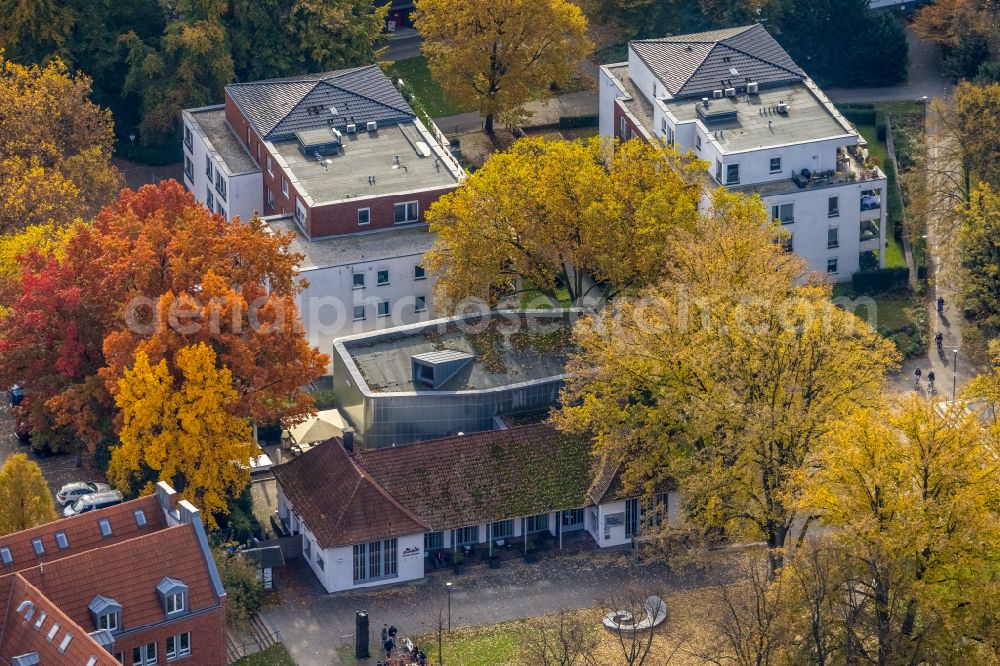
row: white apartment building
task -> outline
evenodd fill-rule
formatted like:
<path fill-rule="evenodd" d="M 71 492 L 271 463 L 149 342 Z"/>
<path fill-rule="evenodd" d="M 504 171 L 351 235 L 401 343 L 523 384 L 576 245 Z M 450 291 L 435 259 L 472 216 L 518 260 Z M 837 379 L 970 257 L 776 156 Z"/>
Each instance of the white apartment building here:
<path fill-rule="evenodd" d="M 829 275 L 831 281 L 848 281 L 858 269 L 884 266 L 886 232 L 886 176 L 877 166 L 866 168 L 866 141 L 761 25 L 750 26 L 628 43 L 628 61 L 600 67 L 600 135 L 673 144 L 683 151 L 692 151 L 710 164 L 708 176 L 713 185 L 760 196 L 790 235 L 790 248 L 806 259 L 811 270 Z"/>

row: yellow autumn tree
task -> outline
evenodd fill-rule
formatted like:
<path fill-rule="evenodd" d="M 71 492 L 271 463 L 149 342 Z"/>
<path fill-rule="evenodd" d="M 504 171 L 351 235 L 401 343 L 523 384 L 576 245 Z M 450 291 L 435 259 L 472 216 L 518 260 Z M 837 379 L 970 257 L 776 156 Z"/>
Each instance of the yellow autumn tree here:
<path fill-rule="evenodd" d="M 91 80 L 81 73 L 71 74 L 61 60 L 55 59 L 44 66 L 23 66 L 6 60 L 0 52 L 0 162 L 0 232 L 7 232 L 35 224 L 66 224 L 79 217 L 87 218 L 115 196 L 121 185 L 121 175 L 110 161 L 114 142 L 113 125 L 110 113 L 90 101 Z"/>
<path fill-rule="evenodd" d="M 120 490 L 129 491 L 139 488 L 148 493 L 153 483 L 162 479 L 174 486 L 182 499 L 189 499 L 203 511 L 206 524 L 216 527 L 215 514 L 227 513 L 227 498 L 239 495 L 249 483 L 249 464 L 253 454 L 251 427 L 246 420 L 232 415 L 232 410 L 238 401 L 230 369 L 216 366 L 216 354 L 207 344 L 200 343 L 179 350 L 174 358 L 177 376 L 173 375 L 165 360 L 151 366 L 146 352 L 138 352 L 132 369 L 126 369 L 118 383 L 119 390 L 115 398 L 122 415 L 121 443 L 113 449 L 108 477 Z"/>
<path fill-rule="evenodd" d="M 459 189 L 433 203 L 426 216 L 438 240 L 424 264 L 437 275 L 436 296 L 445 307 L 474 296 L 493 302 L 520 289 L 533 289 L 556 299 L 559 285 L 565 288 L 572 303 L 601 292 L 595 289 L 595 280 L 607 297 L 624 289 L 637 289 L 659 278 L 666 262 L 667 240 L 676 228 L 693 227 L 698 220 L 697 207 L 703 190 L 699 176 L 707 165 L 691 155 L 681 155 L 672 148 L 657 147 L 636 141 L 605 149 L 597 138 L 584 142 L 520 139 L 509 150 L 495 154 Z"/>
<path fill-rule="evenodd" d="M 759 199 L 719 191 L 714 194 L 712 209 L 693 229 L 676 231 L 668 243 L 664 280 L 633 298 L 621 298 L 604 311 L 577 325 L 574 336 L 580 350 L 572 356 L 556 422 L 563 429 L 594 434 L 596 454 L 623 468 L 623 481 L 630 492 L 649 493 L 676 478 L 684 494 L 689 525 L 705 530 L 716 528 L 732 539 L 764 540 L 770 549 L 773 569 L 781 565 L 782 548 L 797 539 L 792 478 L 808 463 L 818 441 L 838 419 L 880 393 L 885 371 L 899 360 L 893 346 L 863 321 L 831 304 L 829 286 L 808 281 L 803 260 L 782 249 L 779 233 Z"/>
<path fill-rule="evenodd" d="M 825 434 L 808 469 L 801 470 L 798 508 L 806 515 L 817 517 L 843 555 L 857 609 L 850 630 L 857 649 L 865 651 L 868 663 L 997 663 L 998 634 L 994 613 L 998 584 L 996 574 L 1000 553 L 1000 472 L 997 441 L 987 435 L 978 415 L 960 406 L 951 409 L 912 394 L 894 401 L 856 410 Z"/>
<path fill-rule="evenodd" d="M 51 492 L 38 466 L 23 453 L 16 453 L 9 456 L 0 470 L 0 536 L 40 525 L 55 520 L 56 516 Z"/>
<path fill-rule="evenodd" d="M 587 22 L 579 7 L 565 0 L 417 0 L 414 24 L 423 38 L 423 50 L 434 78 L 441 84 L 446 96 L 468 107 L 477 108 L 485 120 L 486 132 L 493 133 L 495 119 L 513 123 L 523 116 L 523 106 L 526 102 L 551 95 L 551 85 L 564 85 L 593 47 L 587 35 Z"/>

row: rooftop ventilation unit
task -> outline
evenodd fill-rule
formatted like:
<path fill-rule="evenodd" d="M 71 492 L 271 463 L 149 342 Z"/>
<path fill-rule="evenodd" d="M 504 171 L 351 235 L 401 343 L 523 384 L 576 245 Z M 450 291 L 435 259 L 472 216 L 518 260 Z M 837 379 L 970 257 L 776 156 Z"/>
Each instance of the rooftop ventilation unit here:
<path fill-rule="evenodd" d="M 411 357 L 411 365 L 412 377 L 414 384 L 428 386 L 433 389 L 438 389 L 445 383 L 472 362 L 474 358 L 472 354 L 451 350 L 441 350 L 422 353 Z"/>
<path fill-rule="evenodd" d="M 705 104 L 699 105 L 697 108 L 698 116 L 708 125 L 720 122 L 733 121 L 737 119 L 738 115 L 738 110 L 734 101 L 730 99 L 724 99 L 709 106 Z"/>
<path fill-rule="evenodd" d="M 317 157 L 338 154 L 341 146 L 341 134 L 336 128 L 321 128 L 299 131 L 294 134 L 303 153 Z"/>
<path fill-rule="evenodd" d="M 368 121 L 366 126 L 368 132 L 373 132 L 377 130 L 378 126 L 376 121 Z"/>
<path fill-rule="evenodd" d="M 357 125 L 354 123 L 348 123 L 346 126 L 346 132 L 349 133 L 355 133 L 357 130 Z"/>
<path fill-rule="evenodd" d="M 785 101 L 781 100 L 777 106 L 777 112 L 782 115 L 787 115 L 789 110 L 788 104 Z"/>
<path fill-rule="evenodd" d="M 735 97 L 736 95 L 736 89 L 733 87 L 729 87 L 725 89 L 725 96 L 728 97 Z"/>
<path fill-rule="evenodd" d="M 432 152 L 428 144 L 418 140 L 415 144 L 415 148 L 418 155 L 425 158 L 431 156 Z"/>
<path fill-rule="evenodd" d="M 717 99 L 721 99 L 723 96 L 723 91 L 720 89 L 715 89 L 717 90 L 713 90 L 713 98 Z"/>
<path fill-rule="evenodd" d="M 748 82 L 747 85 L 747 94 L 757 94 L 759 91 L 759 84 L 756 82 Z"/>

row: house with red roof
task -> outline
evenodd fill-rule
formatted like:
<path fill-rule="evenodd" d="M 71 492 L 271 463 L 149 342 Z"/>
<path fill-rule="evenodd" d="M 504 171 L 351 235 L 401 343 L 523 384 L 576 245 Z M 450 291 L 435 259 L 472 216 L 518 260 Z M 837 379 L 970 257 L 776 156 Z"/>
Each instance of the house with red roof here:
<path fill-rule="evenodd" d="M 198 510 L 162 481 L 152 495 L 0 537 L 0 664 L 15 666 L 43 665 L 90 666 L 121 664 L 148 666 L 184 661 L 205 666 L 226 665 L 224 591 Z"/>

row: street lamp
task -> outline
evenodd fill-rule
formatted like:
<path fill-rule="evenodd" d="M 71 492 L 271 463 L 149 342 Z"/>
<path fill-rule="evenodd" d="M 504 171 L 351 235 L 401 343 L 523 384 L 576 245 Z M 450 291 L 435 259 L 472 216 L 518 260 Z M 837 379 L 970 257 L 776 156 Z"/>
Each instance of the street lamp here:
<path fill-rule="evenodd" d="M 448 581 L 446 584 L 448 599 L 448 631 L 449 637 L 451 634 L 451 600 L 452 586 L 452 582 Z"/>
<path fill-rule="evenodd" d="M 924 125 L 926 132 L 927 113 L 928 103 L 928 96 L 924 95 L 921 99 L 923 103 L 923 116 L 922 121 Z"/>
<path fill-rule="evenodd" d="M 134 142 L 136 135 L 133 130 L 129 135 L 130 144 L 129 159 L 132 159 L 132 157 L 134 146 Z"/>
<path fill-rule="evenodd" d="M 952 402 L 955 402 L 956 398 L 957 388 L 957 358 L 958 350 L 956 347 L 953 351 L 953 387 Z"/>

